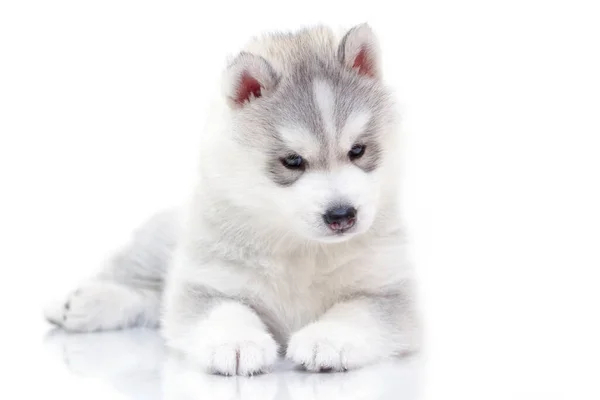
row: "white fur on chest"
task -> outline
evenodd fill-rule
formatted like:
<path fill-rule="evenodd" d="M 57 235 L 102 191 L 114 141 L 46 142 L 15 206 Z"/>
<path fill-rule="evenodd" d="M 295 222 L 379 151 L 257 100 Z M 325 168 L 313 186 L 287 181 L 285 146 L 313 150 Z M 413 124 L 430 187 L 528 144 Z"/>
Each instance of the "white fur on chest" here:
<path fill-rule="evenodd" d="M 401 282 L 406 276 L 407 268 L 402 246 L 395 240 L 379 240 L 367 246 L 342 246 L 332 251 L 323 250 L 311 252 L 302 256 L 277 256 L 231 261 L 216 261 L 200 264 L 189 259 L 185 260 L 174 273 L 187 282 L 209 287 L 229 296 L 242 299 L 251 305 L 276 329 L 284 336 L 315 320 L 340 299 L 363 293 L 377 293 Z"/>

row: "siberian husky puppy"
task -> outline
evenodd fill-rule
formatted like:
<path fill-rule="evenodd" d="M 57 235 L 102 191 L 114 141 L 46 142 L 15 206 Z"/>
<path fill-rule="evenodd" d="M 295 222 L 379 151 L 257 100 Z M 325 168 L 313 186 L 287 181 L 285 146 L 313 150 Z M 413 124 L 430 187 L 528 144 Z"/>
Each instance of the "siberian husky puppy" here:
<path fill-rule="evenodd" d="M 419 343 L 418 325 L 415 313 L 413 276 L 406 259 L 404 237 L 398 213 L 398 148 L 393 100 L 382 78 L 379 45 L 369 25 L 359 25 L 339 37 L 323 26 L 290 33 L 268 34 L 252 40 L 228 65 L 222 77 L 223 92 L 217 97 L 202 144 L 199 177 L 194 196 L 184 212 L 170 211 L 157 215 L 135 233 L 131 242 L 115 255 L 95 279 L 83 285 L 58 306 L 47 310 L 47 319 L 67 330 L 82 332 L 140 326 L 161 326 L 168 346 L 183 353 L 208 372 L 227 375 L 249 375 L 268 371 L 280 354 L 311 371 L 351 369 L 416 350 Z"/>

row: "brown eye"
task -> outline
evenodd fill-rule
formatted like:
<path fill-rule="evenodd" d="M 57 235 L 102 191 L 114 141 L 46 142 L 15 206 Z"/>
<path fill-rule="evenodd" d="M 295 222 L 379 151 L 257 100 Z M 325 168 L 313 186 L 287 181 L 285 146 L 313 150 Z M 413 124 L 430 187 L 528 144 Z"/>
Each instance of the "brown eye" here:
<path fill-rule="evenodd" d="M 299 155 L 297 154 L 291 154 L 286 157 L 281 159 L 282 164 L 287 168 L 293 170 L 303 170 L 305 167 L 305 162 L 303 158 Z"/>
<path fill-rule="evenodd" d="M 364 155 L 366 149 L 366 145 L 355 144 L 348 153 L 349 158 L 352 160 L 358 159 Z"/>

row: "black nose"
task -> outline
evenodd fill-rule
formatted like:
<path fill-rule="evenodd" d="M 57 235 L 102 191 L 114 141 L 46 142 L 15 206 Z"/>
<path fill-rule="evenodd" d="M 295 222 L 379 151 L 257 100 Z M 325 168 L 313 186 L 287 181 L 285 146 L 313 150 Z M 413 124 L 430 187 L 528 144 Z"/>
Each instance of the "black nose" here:
<path fill-rule="evenodd" d="M 323 216 L 325 222 L 332 230 L 336 231 L 340 231 L 347 230 L 355 224 L 357 211 L 354 207 L 344 206 L 338 206 L 328 210 Z"/>

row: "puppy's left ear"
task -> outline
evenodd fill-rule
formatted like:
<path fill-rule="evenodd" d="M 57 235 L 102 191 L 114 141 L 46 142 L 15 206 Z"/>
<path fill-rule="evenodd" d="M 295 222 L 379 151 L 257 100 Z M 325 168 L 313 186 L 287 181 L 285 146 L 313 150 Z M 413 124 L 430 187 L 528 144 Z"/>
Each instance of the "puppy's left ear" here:
<path fill-rule="evenodd" d="M 236 108 L 244 107 L 247 104 L 267 94 L 275 88 L 278 82 L 278 78 L 276 73 L 270 63 L 262 57 L 251 53 L 242 52 L 230 63 L 225 72 L 223 79 L 223 89 L 231 107 Z"/>
<path fill-rule="evenodd" d="M 375 78 L 379 78 L 381 73 L 380 64 L 380 50 L 378 40 L 369 25 L 365 23 L 354 27 L 348 31 L 341 41 L 338 48 L 338 57 L 345 66 L 356 71 L 358 74 Z"/>

